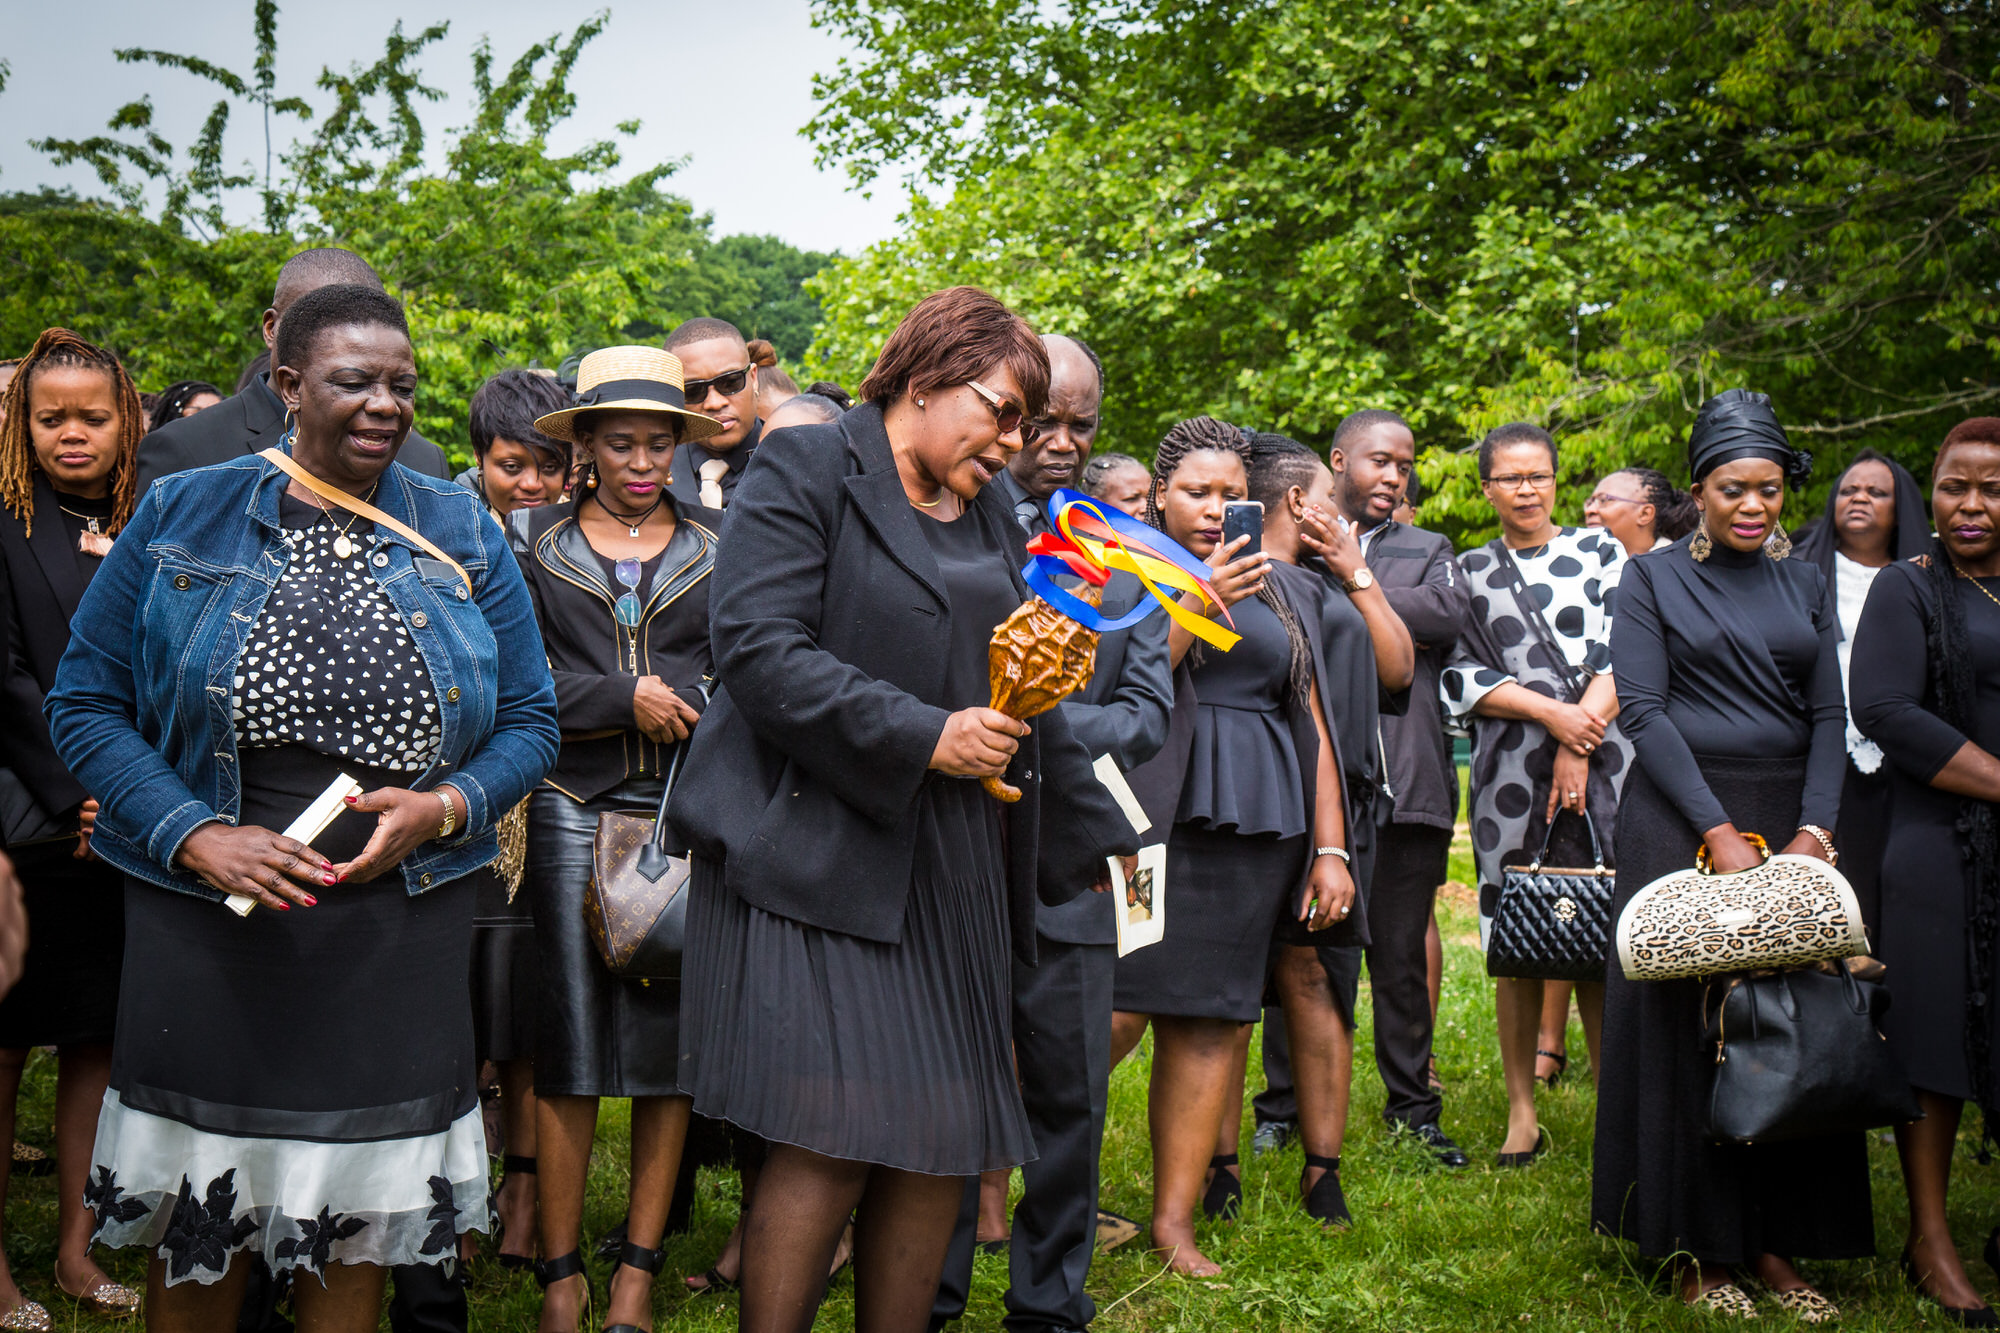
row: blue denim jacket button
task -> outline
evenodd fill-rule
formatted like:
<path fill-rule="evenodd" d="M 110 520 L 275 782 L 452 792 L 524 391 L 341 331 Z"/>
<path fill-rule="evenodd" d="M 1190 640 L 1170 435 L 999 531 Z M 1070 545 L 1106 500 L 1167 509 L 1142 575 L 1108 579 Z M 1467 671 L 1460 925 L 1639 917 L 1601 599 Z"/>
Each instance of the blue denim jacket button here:
<path fill-rule="evenodd" d="M 389 558 L 386 553 L 378 552 L 372 558 L 372 563 L 377 567 L 385 567 L 390 563 Z"/>
<path fill-rule="evenodd" d="M 414 628 L 421 629 L 426 627 L 428 623 L 427 615 L 423 611 L 418 611 L 413 614 L 410 619 L 410 623 Z"/>
<path fill-rule="evenodd" d="M 457 703 L 461 694 L 460 687 L 453 686 L 448 688 L 445 694 L 446 701 L 450 703 Z"/>
<path fill-rule="evenodd" d="M 174 587 L 179 590 L 186 590 L 190 588 L 192 582 L 186 574 L 174 576 Z"/>

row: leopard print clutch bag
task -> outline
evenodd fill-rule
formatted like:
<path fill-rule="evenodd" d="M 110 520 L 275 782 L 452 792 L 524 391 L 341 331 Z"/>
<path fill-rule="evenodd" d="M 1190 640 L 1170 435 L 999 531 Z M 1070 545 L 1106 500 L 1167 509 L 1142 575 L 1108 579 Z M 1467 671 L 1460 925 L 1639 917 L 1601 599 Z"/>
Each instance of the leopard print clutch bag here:
<path fill-rule="evenodd" d="M 1751 969 L 1783 969 L 1866 954 L 1867 944 L 1858 902 L 1851 886 L 1835 868 L 1814 857 L 1780 854 L 1741 872 L 1717 876 L 1693 868 L 1664 876 L 1637 892 L 1619 918 L 1616 941 L 1620 961 L 1628 980 L 1654 980 L 1699 977 Z"/>

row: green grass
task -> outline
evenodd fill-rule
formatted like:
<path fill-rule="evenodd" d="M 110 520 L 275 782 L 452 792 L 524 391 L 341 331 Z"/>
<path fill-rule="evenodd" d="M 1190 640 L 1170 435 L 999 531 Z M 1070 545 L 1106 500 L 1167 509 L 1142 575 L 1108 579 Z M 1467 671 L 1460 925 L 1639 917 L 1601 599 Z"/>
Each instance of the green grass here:
<path fill-rule="evenodd" d="M 1459 896 L 1444 907 L 1447 966 L 1439 1056 L 1447 1091 L 1446 1126 L 1475 1158 L 1467 1171 L 1442 1174 L 1388 1141 L 1380 1125 L 1382 1093 L 1369 1056 L 1367 989 L 1364 985 L 1353 1114 L 1342 1173 L 1357 1225 L 1346 1234 L 1322 1232 L 1298 1208 L 1299 1149 L 1245 1162 L 1245 1208 L 1238 1222 L 1204 1226 L 1200 1243 L 1227 1271 L 1208 1283 L 1163 1276 L 1137 1241 L 1098 1261 L 1090 1277 L 1103 1333 L 1236 1330 L 1492 1330 L 1520 1326 L 1579 1333 L 1611 1329 L 1714 1330 L 1718 1324 L 1669 1300 L 1665 1280 L 1626 1248 L 1587 1232 L 1592 1100 L 1580 1028 L 1572 1022 L 1570 1076 L 1541 1105 L 1556 1150 L 1535 1167 L 1503 1172 L 1489 1166 L 1505 1125 L 1489 983 L 1484 974 L 1469 897 Z M 1845 1329 L 1910 1330 L 1949 1327 L 1935 1306 L 1920 1305 L 1905 1288 L 1893 1260 L 1903 1240 L 1901 1183 L 1892 1146 L 1878 1139 L 1871 1148 L 1879 1259 L 1806 1266 L 1806 1274 L 1843 1308 Z M 737 1185 L 727 1172 L 704 1172 L 694 1232 L 675 1239 L 655 1298 L 659 1330 L 723 1330 L 735 1326 L 735 1297 L 685 1299 L 679 1276 L 705 1269 L 735 1218 Z M 1146 1046 L 1115 1074 L 1104 1158 L 1104 1206 L 1143 1220 L 1150 1204 L 1145 1098 Z M 6 1249 L 27 1292 L 49 1305 L 59 1329 L 109 1329 L 117 1326 L 80 1317 L 50 1281 L 56 1204 L 53 1180 L 15 1181 L 7 1218 Z M 510 1332 L 534 1329 L 538 1298 L 530 1277 L 504 1273 L 488 1261 L 474 1269 L 473 1328 Z M 1969 1138 L 1962 1145 L 1952 1223 L 1969 1260 L 2000 1215 L 1994 1172 L 1975 1163 Z M 593 1235 L 623 1213 L 624 1106 L 607 1102 L 586 1218 Z M 999 1329 L 1007 1260 L 979 1258 L 966 1333 Z M 23 1093 L 22 1137 L 46 1148 L 54 1063 L 38 1056 Z M 823 1328 L 852 1327 L 852 1282 L 843 1273 L 821 1314 Z M 144 1270 L 137 1254 L 106 1255 L 112 1275 L 136 1283 Z M 1971 1268 L 1976 1286 L 1994 1296 L 1994 1278 L 1980 1265 Z M 1472 880 L 1463 846 L 1454 854 L 1453 878 Z M 1774 1307 L 1766 1306 L 1759 1327 L 1789 1326 Z"/>

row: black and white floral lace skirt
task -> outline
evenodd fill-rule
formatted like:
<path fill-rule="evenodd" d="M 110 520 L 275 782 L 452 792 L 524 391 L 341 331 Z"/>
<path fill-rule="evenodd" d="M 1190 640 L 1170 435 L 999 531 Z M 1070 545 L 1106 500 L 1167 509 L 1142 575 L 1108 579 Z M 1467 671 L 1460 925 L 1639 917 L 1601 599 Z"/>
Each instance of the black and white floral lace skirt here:
<path fill-rule="evenodd" d="M 101 1111 L 87 1196 L 103 1244 L 148 1247 L 166 1263 L 168 1284 L 218 1281 L 237 1252 L 255 1251 L 275 1270 L 323 1272 L 329 1263 L 450 1264 L 460 1232 L 487 1228 L 486 1152 L 476 1093 L 468 974 L 475 884 L 465 879 L 411 897 L 394 871 L 371 883 L 320 888 L 317 907 L 255 911 L 241 920 L 220 904 L 129 880 L 126 888 L 127 951 L 111 1082 Z M 243 750 L 244 823 L 283 828 L 341 769 L 370 789 L 394 782 L 394 775 L 290 746 Z M 313 845 L 335 863 L 357 855 L 375 820 L 347 813 Z"/>

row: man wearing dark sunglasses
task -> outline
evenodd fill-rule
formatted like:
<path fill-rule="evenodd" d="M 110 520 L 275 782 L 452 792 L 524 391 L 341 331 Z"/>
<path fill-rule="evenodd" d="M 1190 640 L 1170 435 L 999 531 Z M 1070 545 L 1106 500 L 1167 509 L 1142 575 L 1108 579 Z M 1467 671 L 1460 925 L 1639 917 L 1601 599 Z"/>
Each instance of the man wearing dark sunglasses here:
<path fill-rule="evenodd" d="M 684 322 L 667 335 L 664 347 L 681 359 L 685 374 L 684 396 L 689 409 L 722 421 L 724 430 L 706 440 L 683 443 L 675 453 L 669 490 L 679 501 L 724 510 L 761 437 L 762 425 L 756 411 L 758 375 L 741 332 L 731 323 L 717 318 L 699 317 Z"/>

